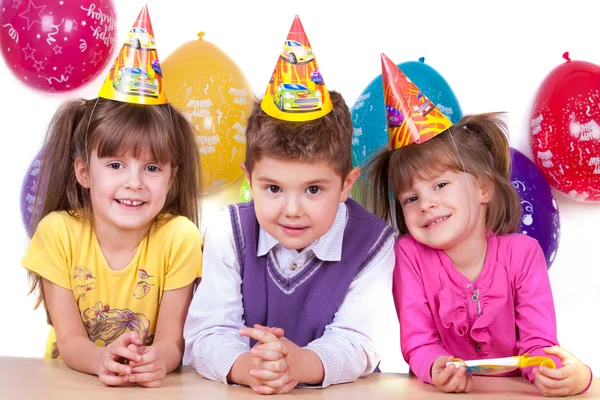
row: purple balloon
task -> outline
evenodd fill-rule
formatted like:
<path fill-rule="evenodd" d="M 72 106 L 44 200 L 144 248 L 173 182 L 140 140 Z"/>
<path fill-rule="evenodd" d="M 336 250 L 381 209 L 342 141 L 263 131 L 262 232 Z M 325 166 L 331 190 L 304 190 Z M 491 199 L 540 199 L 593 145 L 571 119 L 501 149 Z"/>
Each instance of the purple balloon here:
<path fill-rule="evenodd" d="M 560 236 L 560 225 L 558 207 L 549 185 L 541 172 L 534 163 L 518 150 L 511 148 L 512 168 L 511 181 L 520 196 L 522 211 L 521 220 L 517 231 L 537 239 L 544 253 L 547 263 L 547 268 L 549 269 L 556 255 Z"/>
<path fill-rule="evenodd" d="M 38 153 L 31 164 L 24 178 L 21 190 L 21 197 L 20 202 L 22 218 L 23 223 L 30 237 L 33 234 L 30 231 L 30 223 L 34 208 L 38 176 L 40 171 L 41 161 L 41 153 Z"/>

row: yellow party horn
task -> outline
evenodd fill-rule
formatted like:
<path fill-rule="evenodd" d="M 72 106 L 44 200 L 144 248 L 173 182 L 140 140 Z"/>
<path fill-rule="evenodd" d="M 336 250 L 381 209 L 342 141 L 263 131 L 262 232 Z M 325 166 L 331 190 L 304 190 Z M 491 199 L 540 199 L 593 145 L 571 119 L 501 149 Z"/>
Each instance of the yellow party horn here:
<path fill-rule="evenodd" d="M 538 356 L 529 357 L 528 353 L 521 356 L 517 356 L 500 358 L 473 360 L 464 360 L 456 358 L 451 362 L 447 363 L 446 365 L 454 364 L 457 368 L 464 365 L 467 369 L 467 372 L 478 375 L 494 375 L 509 372 L 521 368 L 537 366 L 541 366 L 549 368 L 556 368 L 556 364 L 550 357 Z"/>

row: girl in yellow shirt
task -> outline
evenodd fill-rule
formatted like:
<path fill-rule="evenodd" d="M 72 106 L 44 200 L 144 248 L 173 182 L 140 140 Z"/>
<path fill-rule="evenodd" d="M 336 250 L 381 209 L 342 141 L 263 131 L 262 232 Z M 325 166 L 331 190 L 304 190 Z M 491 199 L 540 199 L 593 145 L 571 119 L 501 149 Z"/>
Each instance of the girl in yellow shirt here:
<path fill-rule="evenodd" d="M 192 129 L 183 115 L 167 103 L 155 49 L 136 49 L 124 45 L 97 99 L 72 101 L 63 105 L 53 118 L 43 150 L 35 211 L 32 221 L 35 232 L 22 262 L 32 277 L 32 289 L 38 292 L 38 304 L 44 303 L 52 327 L 46 356 L 55 358 L 60 356 L 70 368 L 95 375 L 106 385 L 124 385 L 134 383 L 149 387 L 158 387 L 165 376 L 180 364 L 183 352 L 183 327 L 195 281 L 201 274 L 201 238 L 198 228 L 200 177 L 200 161 Z M 130 79 L 125 75 L 143 68 L 154 84 L 152 93 L 133 91 L 132 86 L 114 85 L 115 79 Z M 136 20 L 136 26 L 146 21 L 152 35 L 146 8 Z"/>

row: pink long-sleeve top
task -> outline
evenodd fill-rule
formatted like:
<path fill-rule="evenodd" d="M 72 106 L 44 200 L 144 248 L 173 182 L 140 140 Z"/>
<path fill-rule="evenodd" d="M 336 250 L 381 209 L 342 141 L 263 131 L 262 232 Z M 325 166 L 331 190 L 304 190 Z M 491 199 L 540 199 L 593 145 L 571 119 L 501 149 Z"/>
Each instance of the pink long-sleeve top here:
<path fill-rule="evenodd" d="M 393 280 L 393 293 L 400 324 L 402 353 L 411 370 L 422 381 L 431 383 L 431 366 L 437 357 L 451 355 L 465 360 L 514 356 L 526 353 L 532 355 L 545 355 L 543 348 L 558 344 L 556 330 L 555 310 L 543 252 L 536 240 L 522 234 L 498 235 L 488 234 L 488 246 L 483 270 L 475 281 L 471 281 L 455 269 L 450 259 L 443 251 L 434 249 L 419 243 L 411 235 L 404 235 L 395 243 L 396 263 Z M 522 369 L 522 375 L 534 382 L 533 367 Z M 559 359 L 553 356 L 558 368 L 562 365 Z M 507 375 L 519 375 L 518 370 Z"/>

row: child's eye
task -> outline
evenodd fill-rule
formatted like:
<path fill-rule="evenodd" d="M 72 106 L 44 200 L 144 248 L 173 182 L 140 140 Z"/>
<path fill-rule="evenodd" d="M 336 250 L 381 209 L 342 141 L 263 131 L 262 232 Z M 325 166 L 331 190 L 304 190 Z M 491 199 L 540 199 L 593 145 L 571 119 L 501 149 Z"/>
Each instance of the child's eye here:
<path fill-rule="evenodd" d="M 448 183 L 446 182 L 440 182 L 442 183 L 438 183 L 435 187 L 436 190 L 440 189 L 448 185 Z"/>
<path fill-rule="evenodd" d="M 113 162 L 108 164 L 108 167 L 112 169 L 117 169 L 121 168 L 122 164 L 118 162 Z"/>
<path fill-rule="evenodd" d="M 406 198 L 405 198 L 403 202 L 403 204 L 408 204 L 413 202 L 417 200 L 417 196 L 410 196 Z"/>
<path fill-rule="evenodd" d="M 308 193 L 314 195 L 318 194 L 322 192 L 322 190 L 320 187 L 316 186 L 310 186 L 306 189 L 306 193 Z"/>
<path fill-rule="evenodd" d="M 273 193 L 274 194 L 278 193 L 282 190 L 281 189 L 279 186 L 275 185 L 268 185 L 266 188 L 266 189 L 269 193 Z"/>
<path fill-rule="evenodd" d="M 149 172 L 153 172 L 152 173 L 161 171 L 161 170 L 158 166 L 154 165 L 151 165 L 146 168 Z"/>

